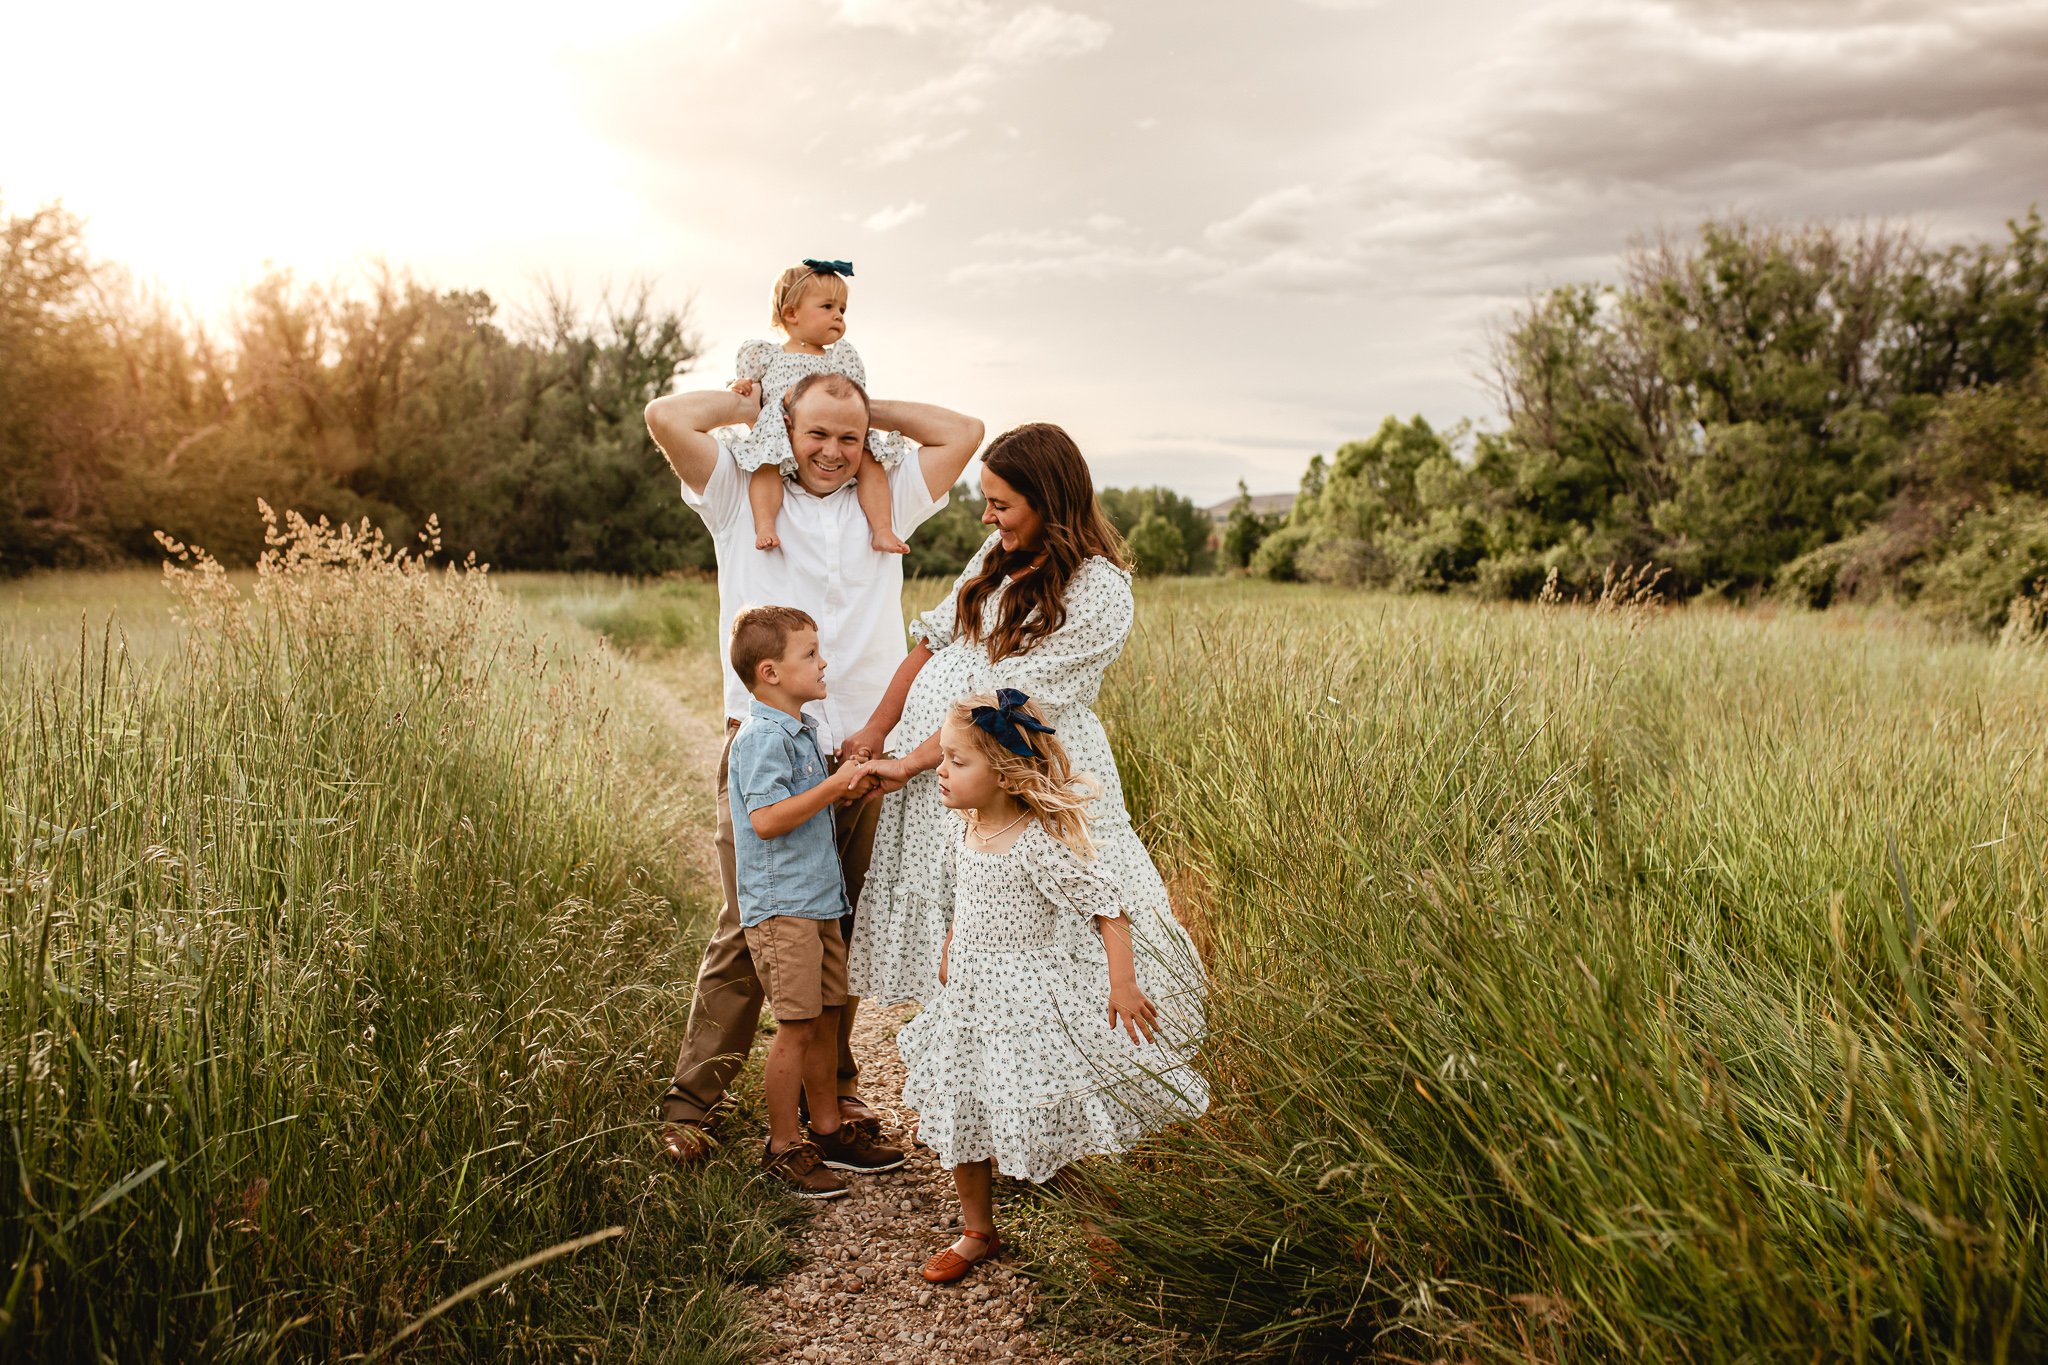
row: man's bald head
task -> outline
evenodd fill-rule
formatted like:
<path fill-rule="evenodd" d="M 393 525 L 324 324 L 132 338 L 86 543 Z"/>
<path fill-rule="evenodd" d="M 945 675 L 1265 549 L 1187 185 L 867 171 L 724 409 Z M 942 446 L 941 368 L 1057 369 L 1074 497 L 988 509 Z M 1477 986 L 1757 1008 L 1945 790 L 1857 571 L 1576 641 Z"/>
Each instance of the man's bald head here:
<path fill-rule="evenodd" d="M 868 397 L 863 387 L 848 376 L 833 372 L 824 372 L 804 376 L 787 390 L 783 399 L 786 414 L 794 415 L 800 403 L 807 397 L 815 394 L 840 399 L 851 399 L 859 402 L 865 422 L 870 411 Z"/>

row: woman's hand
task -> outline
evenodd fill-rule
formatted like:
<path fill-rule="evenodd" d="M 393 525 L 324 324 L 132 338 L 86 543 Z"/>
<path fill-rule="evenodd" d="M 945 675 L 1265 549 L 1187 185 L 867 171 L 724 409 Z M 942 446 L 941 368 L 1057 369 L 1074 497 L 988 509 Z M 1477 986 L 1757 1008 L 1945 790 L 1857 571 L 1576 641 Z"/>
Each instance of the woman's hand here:
<path fill-rule="evenodd" d="M 837 793 L 833 804 L 840 806 L 852 805 L 866 799 L 875 789 L 874 764 L 864 762 L 843 762 L 827 781 L 834 783 Z"/>
<path fill-rule="evenodd" d="M 951 935 L 950 930 L 942 946 L 941 958 L 938 969 L 938 981 L 942 987 L 947 984 Z"/>
<path fill-rule="evenodd" d="M 743 397 L 753 397 L 755 390 L 755 382 L 750 379 L 737 379 L 729 386 L 731 392 Z"/>
<path fill-rule="evenodd" d="M 887 736 L 887 731 L 871 725 L 845 738 L 840 747 L 841 760 L 853 762 L 865 762 L 880 758 L 884 755 Z"/>
<path fill-rule="evenodd" d="M 1109 995 L 1108 1019 L 1112 1029 L 1121 1026 L 1135 1045 L 1149 1044 L 1157 1033 L 1157 1010 L 1133 980 L 1112 982 Z"/>
<path fill-rule="evenodd" d="M 911 764 L 908 759 L 879 759 L 861 766 L 873 782 L 872 792 L 880 794 L 886 794 L 899 790 L 921 770 Z"/>

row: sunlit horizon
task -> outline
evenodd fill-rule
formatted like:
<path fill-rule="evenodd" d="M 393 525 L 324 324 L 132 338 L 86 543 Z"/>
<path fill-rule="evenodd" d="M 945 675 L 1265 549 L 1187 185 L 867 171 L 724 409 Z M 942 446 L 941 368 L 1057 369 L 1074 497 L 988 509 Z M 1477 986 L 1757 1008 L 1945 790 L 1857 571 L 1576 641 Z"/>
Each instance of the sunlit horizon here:
<path fill-rule="evenodd" d="M 775 0 L 754 6 L 615 0 L 563 24 L 553 9 L 377 3 L 338 15 L 238 4 L 27 10 L 8 26 L 27 63 L 0 92 L 0 203 L 15 214 L 57 201 L 86 221 L 89 249 L 217 331 L 251 284 L 279 269 L 304 282 L 355 284 L 381 264 L 437 289 L 482 289 L 515 314 L 549 281 L 584 300 L 646 280 L 662 305 L 687 308 L 704 350 L 686 383 L 723 383 L 739 342 L 765 333 L 765 291 L 776 270 L 805 254 L 855 261 L 851 331 L 881 392 L 975 411 L 994 429 L 1035 418 L 1069 424 L 1109 484 L 1163 483 L 1209 504 L 1246 479 L 1255 493 L 1291 490 L 1310 456 L 1413 412 L 1440 424 L 1495 416 L 1481 370 L 1485 331 L 1531 292 L 1565 281 L 1611 278 L 1631 238 L 1721 214 L 1906 220 L 1938 239 L 1989 238 L 2048 187 L 2048 90 L 2029 7 L 1897 5 L 1865 20 L 1742 6 L 1481 3 L 1428 14 L 1338 0 L 1278 5 L 1258 16 L 1131 5 L 1001 7 L 975 0 Z"/>

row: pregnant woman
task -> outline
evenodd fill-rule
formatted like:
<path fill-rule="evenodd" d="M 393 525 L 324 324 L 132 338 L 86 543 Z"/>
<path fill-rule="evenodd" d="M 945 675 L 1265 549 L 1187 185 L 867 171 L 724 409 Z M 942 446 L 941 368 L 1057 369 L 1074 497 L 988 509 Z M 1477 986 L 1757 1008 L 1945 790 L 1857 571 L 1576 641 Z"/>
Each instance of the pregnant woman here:
<path fill-rule="evenodd" d="M 911 624 L 915 643 L 866 728 L 846 745 L 898 756 L 875 768 L 887 789 L 849 949 L 851 993 L 886 1003 L 933 1000 L 953 897 L 947 851 L 959 836 L 958 816 L 943 806 L 938 790 L 939 730 L 955 700 L 1013 687 L 1042 706 L 1077 771 L 1091 773 L 1104 787 L 1089 827 L 1100 868 L 1116 880 L 1129 919 L 1138 984 L 1158 1009 L 1161 1030 L 1185 1046 L 1200 1036 L 1205 978 L 1194 946 L 1172 911 L 1162 880 L 1130 823 L 1108 738 L 1093 709 L 1104 671 L 1120 654 L 1133 622 L 1134 602 L 1120 539 L 1096 503 L 1090 471 L 1075 442 L 1057 425 L 1029 423 L 994 440 L 983 455 L 984 522 L 996 527 L 943 600 Z M 1106 969 L 1103 947 L 1083 916 L 1068 916 L 1061 928 L 1064 947 Z"/>

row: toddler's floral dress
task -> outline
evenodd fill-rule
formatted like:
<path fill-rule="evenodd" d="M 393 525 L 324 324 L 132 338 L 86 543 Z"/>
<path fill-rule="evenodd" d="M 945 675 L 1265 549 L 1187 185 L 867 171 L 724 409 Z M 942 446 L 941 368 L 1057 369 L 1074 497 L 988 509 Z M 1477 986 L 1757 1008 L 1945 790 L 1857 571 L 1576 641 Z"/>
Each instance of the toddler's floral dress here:
<path fill-rule="evenodd" d="M 946 984 L 897 1036 L 907 1075 L 902 1098 L 919 1114 L 919 1136 L 946 1168 L 989 1158 L 1003 1175 L 1040 1183 L 1082 1156 L 1124 1152 L 1147 1133 L 1206 1112 L 1209 1090 L 1184 1049 L 1164 1034 L 1141 1046 L 1108 1020 L 1109 981 L 1104 957 L 1079 958 L 1060 941 L 1061 931 L 1077 924 L 1092 935 L 1095 918 L 1121 915 L 1119 885 L 1106 868 L 1079 855 L 1033 820 L 1006 851 L 971 850 L 956 836 L 952 847 L 953 929 Z"/>
<path fill-rule="evenodd" d="M 781 410 L 782 396 L 800 380 L 815 373 L 839 373 L 866 387 L 865 367 L 855 349 L 844 340 L 826 347 L 823 355 L 788 352 L 772 341 L 756 340 L 743 343 L 738 354 L 737 378 L 755 381 L 761 396 L 761 416 L 750 430 L 738 427 L 724 443 L 742 469 L 750 473 L 766 464 L 776 464 L 788 478 L 796 476 L 796 464 Z M 870 429 L 867 442 L 868 453 L 884 468 L 892 470 L 915 446 L 901 433 Z"/>

